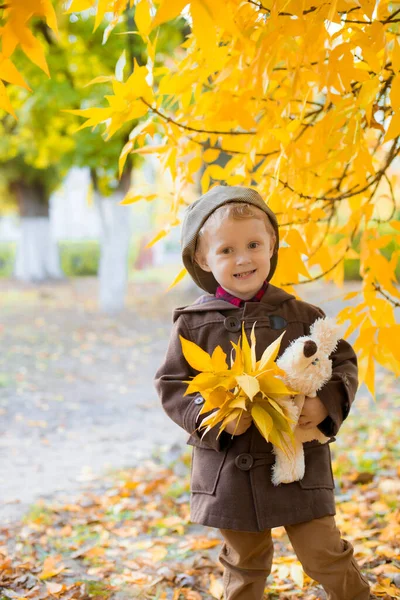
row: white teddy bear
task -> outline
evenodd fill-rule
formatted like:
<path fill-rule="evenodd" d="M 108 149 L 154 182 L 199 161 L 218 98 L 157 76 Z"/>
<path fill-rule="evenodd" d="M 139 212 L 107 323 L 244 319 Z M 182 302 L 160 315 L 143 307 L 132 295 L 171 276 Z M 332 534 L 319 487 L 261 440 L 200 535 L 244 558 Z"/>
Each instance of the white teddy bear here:
<path fill-rule="evenodd" d="M 322 318 L 315 321 L 311 327 L 309 336 L 303 336 L 294 340 L 277 361 L 278 367 L 285 371 L 285 376 L 281 377 L 287 386 L 301 393 L 283 400 L 282 404 L 290 416 L 294 416 L 293 432 L 295 443 L 294 448 L 287 435 L 288 442 L 286 452 L 275 446 L 273 450 L 276 456 L 272 477 L 273 484 L 288 483 L 303 479 L 305 470 L 303 443 L 317 439 L 321 443 L 326 443 L 330 438 L 326 437 L 317 427 L 310 429 L 302 429 L 297 424 L 306 396 L 315 397 L 319 389 L 330 380 L 332 373 L 332 362 L 329 357 L 336 347 L 340 337 L 338 328 L 333 319 L 327 318 Z"/>

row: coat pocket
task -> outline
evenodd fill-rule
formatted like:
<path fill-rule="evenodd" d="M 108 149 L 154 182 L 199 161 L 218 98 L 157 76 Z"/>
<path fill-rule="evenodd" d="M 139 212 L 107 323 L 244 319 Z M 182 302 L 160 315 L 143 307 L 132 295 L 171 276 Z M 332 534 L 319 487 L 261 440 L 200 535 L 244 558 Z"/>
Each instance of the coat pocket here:
<path fill-rule="evenodd" d="M 329 444 L 321 444 L 309 446 L 304 448 L 305 460 L 305 474 L 302 480 L 299 481 L 300 486 L 304 489 L 316 489 L 321 488 L 334 489 L 334 482 L 331 463 L 331 458 Z"/>
<path fill-rule="evenodd" d="M 227 455 L 228 449 L 220 452 L 210 449 L 193 446 L 191 477 L 191 492 L 212 495 L 215 493 L 219 478 Z"/>

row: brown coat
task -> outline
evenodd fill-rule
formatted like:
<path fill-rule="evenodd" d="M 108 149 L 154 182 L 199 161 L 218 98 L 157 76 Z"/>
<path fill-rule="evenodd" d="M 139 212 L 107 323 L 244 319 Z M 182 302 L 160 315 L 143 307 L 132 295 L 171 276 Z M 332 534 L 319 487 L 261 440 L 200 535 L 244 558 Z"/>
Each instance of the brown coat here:
<path fill-rule="evenodd" d="M 214 428 L 201 440 L 201 433 L 195 431 L 202 398 L 197 394 L 184 396 L 186 381 L 196 374 L 182 355 L 179 335 L 191 340 L 210 353 L 220 344 L 229 357 L 231 350 L 231 341 L 237 342 L 243 320 L 248 334 L 256 321 L 257 356 L 286 329 L 281 346 L 281 354 L 293 339 L 309 333 L 310 325 L 324 314 L 319 308 L 298 300 L 270 283 L 261 302 L 247 302 L 244 308 L 239 308 L 223 300 L 209 297 L 184 308 L 177 309 L 174 314 L 174 326 L 164 362 L 156 374 L 156 386 L 164 409 L 171 419 L 190 434 L 187 443 L 193 446 L 191 481 L 191 522 L 219 528 L 249 531 L 260 531 L 277 526 L 299 523 L 335 513 L 334 488 L 329 444 L 305 443 L 306 470 L 304 478 L 299 482 L 274 486 L 271 481 L 271 468 L 274 461 L 271 444 L 266 442 L 253 424 L 243 435 L 232 437 L 224 431 L 217 441 L 218 427 Z M 333 377 L 318 394 L 330 414 L 319 427 L 327 436 L 334 436 L 347 416 L 357 388 L 357 361 L 354 351 L 346 341 L 341 340 L 333 356 Z"/>

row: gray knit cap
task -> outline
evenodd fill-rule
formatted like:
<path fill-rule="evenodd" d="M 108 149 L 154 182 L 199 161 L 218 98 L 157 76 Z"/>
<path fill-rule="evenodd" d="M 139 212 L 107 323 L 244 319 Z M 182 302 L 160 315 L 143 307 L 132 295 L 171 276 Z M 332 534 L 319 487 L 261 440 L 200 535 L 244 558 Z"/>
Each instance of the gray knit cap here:
<path fill-rule="evenodd" d="M 278 255 L 279 239 L 278 223 L 275 215 L 262 198 L 258 192 L 250 188 L 238 186 L 216 186 L 203 195 L 189 206 L 186 210 L 182 226 L 181 239 L 181 246 L 183 263 L 192 278 L 199 287 L 212 294 L 216 291 L 218 284 L 211 272 L 206 272 L 195 262 L 194 258 L 198 233 L 211 214 L 218 208 L 225 204 L 232 202 L 243 202 L 257 207 L 266 213 L 276 233 L 276 242 L 273 254 L 271 258 L 271 266 L 267 281 L 271 279 L 276 269 Z"/>

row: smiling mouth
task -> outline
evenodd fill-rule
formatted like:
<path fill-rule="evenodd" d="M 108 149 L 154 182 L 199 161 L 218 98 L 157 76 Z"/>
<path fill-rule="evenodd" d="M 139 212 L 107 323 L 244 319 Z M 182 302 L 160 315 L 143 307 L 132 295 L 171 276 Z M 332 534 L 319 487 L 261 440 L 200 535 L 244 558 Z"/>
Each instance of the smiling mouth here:
<path fill-rule="evenodd" d="M 256 272 L 256 269 L 253 270 L 241 273 L 235 274 L 234 275 L 235 278 L 244 278 L 249 276 Z"/>

